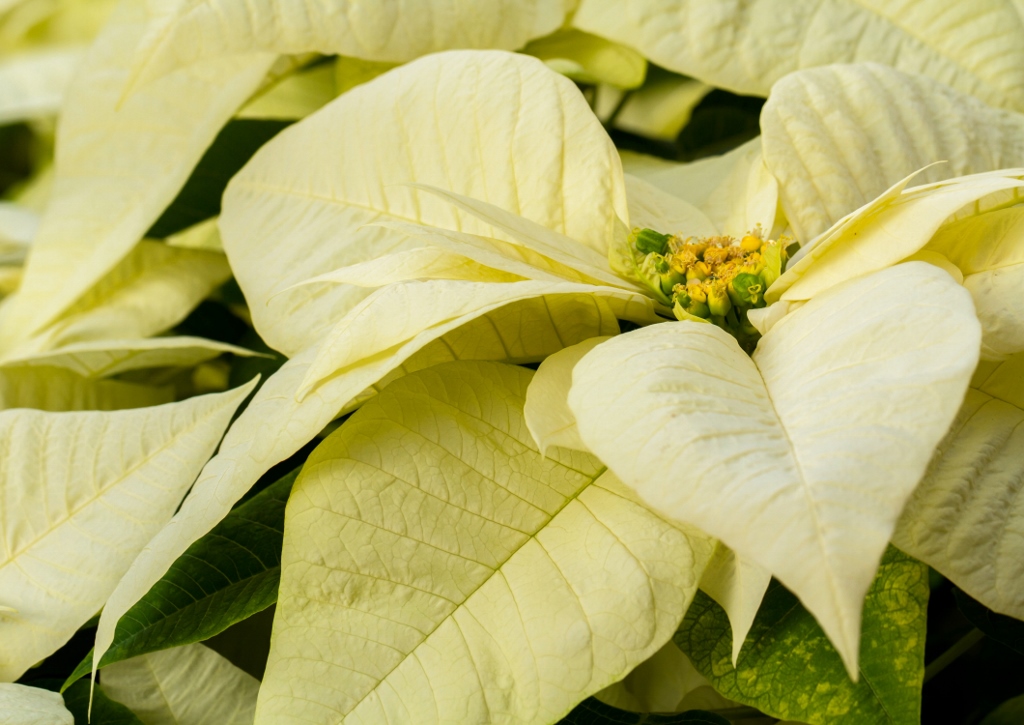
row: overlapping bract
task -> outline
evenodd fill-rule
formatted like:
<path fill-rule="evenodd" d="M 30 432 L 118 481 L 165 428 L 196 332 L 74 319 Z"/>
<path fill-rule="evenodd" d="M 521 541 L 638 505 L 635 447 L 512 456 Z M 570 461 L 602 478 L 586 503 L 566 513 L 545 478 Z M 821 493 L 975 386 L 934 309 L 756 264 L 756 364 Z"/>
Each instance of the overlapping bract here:
<path fill-rule="evenodd" d="M 521 411 L 532 372 L 508 365 L 461 362 L 409 375 L 389 386 L 316 450 L 296 483 L 287 510 L 281 589 L 267 674 L 260 695 L 257 723 L 356 722 L 412 719 L 418 722 L 554 722 L 589 694 L 618 680 L 665 643 L 691 600 L 714 544 L 696 530 L 671 523 L 645 508 L 592 456 L 563 450 L 546 459 L 535 448 Z"/>
<path fill-rule="evenodd" d="M 262 390 L 173 522 L 135 563 L 104 614 L 99 649 L 122 613 L 196 536 L 209 529 L 258 475 L 395 377 L 449 359 L 490 359 L 533 362 L 582 340 L 619 331 L 616 318 L 653 323 L 656 306 L 603 260 L 633 224 L 700 235 L 788 225 L 808 248 L 773 292 L 777 304 L 761 321 L 765 337 L 753 363 L 719 358 L 688 371 L 711 377 L 723 365 L 746 392 L 763 389 L 779 421 L 805 415 L 822 441 L 853 456 L 877 444 L 877 460 L 893 460 L 885 505 L 869 513 L 870 545 L 843 540 L 842 515 L 813 530 L 826 554 L 818 559 L 832 593 L 806 581 L 810 535 L 770 538 L 752 510 L 742 536 L 707 512 L 723 504 L 719 484 L 698 518 L 739 552 L 719 548 L 721 571 L 705 583 L 726 604 L 736 633 L 744 633 L 770 572 L 784 578 L 814 611 L 855 669 L 860 598 L 898 512 L 958 402 L 977 349 L 977 327 L 960 280 L 977 305 L 986 357 L 1004 358 L 1024 349 L 1024 316 L 1012 295 L 1022 263 L 1015 203 L 1022 172 L 1002 172 L 906 191 L 897 181 L 941 156 L 950 160 L 909 183 L 1020 164 L 1019 116 L 988 109 L 927 78 L 903 75 L 880 66 L 830 67 L 791 76 L 779 83 L 762 119 L 765 137 L 721 159 L 675 168 L 627 157 L 627 169 L 646 179 L 622 178 L 615 152 L 570 84 L 556 82 L 535 63 L 502 55 L 454 54 L 396 71 L 311 118 L 268 147 L 231 188 L 224 220 L 225 242 L 263 336 L 294 359 Z M 349 13 L 345 23 L 322 23 L 286 4 L 196 0 L 179 4 L 144 28 L 141 15 L 107 36 L 89 71 L 110 80 L 78 95 L 99 95 L 107 109 L 65 135 L 62 182 L 20 295 L 4 308 L 3 323 L 13 349 L 2 373 L 4 402 L 32 388 L 17 381 L 41 367 L 70 394 L 39 406 L 124 406 L 144 395 L 97 377 L 148 364 L 191 364 L 226 348 L 193 340 L 142 341 L 171 325 L 224 275 L 203 276 L 162 309 L 130 310 L 163 287 L 117 288 L 118 266 L 183 179 L 209 137 L 262 79 L 272 53 L 328 49 L 397 61 L 452 44 L 515 47 L 560 25 L 567 9 L 560 2 L 503 5 L 502 24 L 475 28 L 455 22 L 449 35 L 411 35 L 396 47 L 394 30 L 418 15 L 396 16 L 387 2 Z M 868 57 L 930 74 L 987 100 L 1019 106 L 1017 6 L 993 1 L 968 10 L 957 5 L 938 21 L 910 2 L 893 15 L 879 5 L 801 3 L 784 6 L 809 27 L 844 16 L 835 33 L 789 39 L 740 25 L 739 43 L 719 43 L 695 59 L 664 36 L 674 16 L 703 3 L 669 2 L 652 14 L 637 0 L 613 20 L 604 0 L 583 0 L 577 24 L 627 41 L 702 78 L 761 92 L 786 69 Z M 1013 494 L 1014 461 L 974 465 L 979 450 L 1011 451 L 1019 410 L 990 390 L 970 392 L 958 422 L 904 516 L 897 539 L 1002 611 L 1020 612 L 1013 559 L 998 559 L 994 579 L 959 542 L 955 521 L 964 510 L 984 521 Z M 566 363 L 537 398 L 562 404 L 538 413 L 537 439 L 546 445 L 590 448 L 620 471 L 642 469 L 646 415 L 604 421 L 565 403 L 589 404 L 630 389 L 611 379 L 588 395 L 572 368 L 586 350 L 571 348 L 548 361 Z M 824 487 L 781 463 L 774 472 L 846 504 L 869 489 L 840 462 Z M 142 148 L 160 148 L 160 164 L 127 169 L 98 165 L 125 131 Z M 838 375 L 847 397 L 828 387 L 820 370 L 860 370 L 873 333 L 891 342 L 866 382 Z M 533 47 L 537 55 L 579 78 L 600 65 L 572 67 L 557 43 L 583 34 L 568 30 Z M 903 266 L 900 295 L 863 286 L 897 274 L 892 266 L 910 257 L 929 261 L 952 275 Z M 854 314 L 828 316 L 823 309 L 854 287 L 870 299 Z M 813 405 L 774 392 L 763 367 L 782 348 L 772 370 Z M 813 351 L 776 341 L 832 323 Z M 742 13 L 768 24 L 794 19 L 763 0 Z M 861 426 L 833 427 L 818 403 L 829 400 Z M 93 163 L 106 181 L 92 190 L 74 182 L 77 169 Z M 707 326 L 678 323 L 713 349 L 728 342 Z M 722 456 L 765 454 L 774 465 L 787 458 L 782 449 L 735 451 L 724 445 Z M 632 340 L 675 336 L 676 324 L 632 334 Z M 896 398 L 923 423 L 885 415 Z M 196 108 L 165 112 L 184 86 Z M 651 500 L 652 475 L 623 475 Z M 619 84 L 634 84 L 643 61 L 635 55 Z M 859 113 L 881 99 L 890 111 L 883 120 Z M 851 49 L 844 34 L 859 28 L 871 42 Z M 701 41 L 714 44 L 729 27 L 713 22 Z M 950 333 L 926 339 L 903 332 L 925 326 Z M 885 398 L 870 386 L 887 375 L 896 392 Z M 665 445 L 644 466 L 674 465 Z M 712 435 L 730 440 L 728 421 L 716 420 Z M 907 35 L 911 25 L 939 39 L 928 43 Z M 689 465 L 709 451 L 685 449 L 679 456 Z M 595 366 L 619 341 L 586 356 Z M 624 49 L 589 37 L 597 53 Z M 149 134 L 155 108 L 167 127 Z M 124 201 L 123 210 L 101 201 L 105 193 Z M 790 458 L 807 443 L 789 436 Z M 226 82 L 232 89 L 224 99 L 209 91 Z M 975 497 L 962 509 L 955 507 L 966 488 Z M 426 4 L 419 12 L 434 18 L 441 5 Z M 1002 528 L 1014 537 L 1016 509 Z M 679 501 L 657 502 L 675 516 Z M 877 313 L 887 303 L 897 323 Z"/>
<path fill-rule="evenodd" d="M 634 47 L 657 64 L 740 94 L 768 96 L 775 82 L 791 71 L 828 64 L 870 61 L 887 63 L 903 71 L 924 73 L 998 107 L 1024 110 L 1024 12 L 1015 0 L 981 0 L 969 4 L 952 0 L 761 0 L 743 3 L 724 3 L 717 0 L 582 0 L 573 19 L 573 25 Z"/>
<path fill-rule="evenodd" d="M 613 339 L 586 355 L 574 369 L 568 403 L 575 414 L 581 439 L 652 506 L 676 519 L 697 525 L 771 572 L 799 596 L 832 639 L 852 674 L 857 672 L 861 604 L 901 510 L 923 474 L 934 449 L 954 417 L 977 361 L 981 333 L 967 293 L 939 269 L 921 263 L 899 266 L 830 290 L 783 320 L 761 340 L 751 360 L 726 333 L 713 326 L 684 322 L 655 326 Z M 912 296 L 919 293 L 928 301 L 916 303 Z"/>
<path fill-rule="evenodd" d="M 2 525 L 4 554 L 0 561 L 0 630 L 4 645 L 0 659 L 0 681 L 13 681 L 34 664 L 54 652 L 101 607 L 136 554 L 168 520 L 215 447 L 236 408 L 253 385 L 222 394 L 200 397 L 160 407 L 127 411 L 57 413 L 23 410 L 0 411 Z"/>

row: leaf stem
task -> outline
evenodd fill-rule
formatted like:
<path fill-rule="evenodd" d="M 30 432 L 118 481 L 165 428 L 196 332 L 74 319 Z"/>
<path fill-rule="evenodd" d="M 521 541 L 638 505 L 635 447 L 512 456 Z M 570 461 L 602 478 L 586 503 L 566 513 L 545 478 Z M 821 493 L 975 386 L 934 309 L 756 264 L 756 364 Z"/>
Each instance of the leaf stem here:
<path fill-rule="evenodd" d="M 984 638 L 985 634 L 981 630 L 974 628 L 929 664 L 925 667 L 924 683 L 928 682 Z"/>

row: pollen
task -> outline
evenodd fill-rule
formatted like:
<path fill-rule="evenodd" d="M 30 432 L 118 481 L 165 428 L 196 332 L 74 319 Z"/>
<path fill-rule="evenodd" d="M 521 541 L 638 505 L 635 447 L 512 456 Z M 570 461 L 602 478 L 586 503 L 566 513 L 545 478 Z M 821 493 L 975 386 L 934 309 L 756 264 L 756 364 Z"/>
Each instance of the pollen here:
<path fill-rule="evenodd" d="M 759 227 L 738 238 L 727 236 L 714 236 L 701 238 L 667 235 L 649 229 L 636 229 L 630 237 L 639 275 L 661 302 L 669 301 L 679 319 L 705 319 L 733 334 L 745 349 L 752 350 L 759 335 L 747 319 L 747 311 L 765 306 L 764 292 L 784 271 L 787 256 L 785 239 L 767 240 Z"/>

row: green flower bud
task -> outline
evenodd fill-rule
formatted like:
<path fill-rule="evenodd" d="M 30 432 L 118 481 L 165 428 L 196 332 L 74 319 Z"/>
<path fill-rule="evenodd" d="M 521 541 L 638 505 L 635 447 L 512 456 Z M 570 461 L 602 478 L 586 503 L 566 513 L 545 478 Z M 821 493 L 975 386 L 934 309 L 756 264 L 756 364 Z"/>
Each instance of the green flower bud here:
<path fill-rule="evenodd" d="M 754 307 L 761 303 L 765 286 L 762 276 L 767 273 L 767 267 L 761 276 L 748 273 L 739 273 L 733 280 L 729 290 L 730 296 L 737 306 Z"/>
<path fill-rule="evenodd" d="M 644 228 L 639 230 L 636 234 L 635 246 L 638 252 L 645 254 L 655 253 L 662 255 L 668 251 L 669 241 L 669 236 L 660 233 L 648 228 Z"/>
<path fill-rule="evenodd" d="M 761 273 L 765 286 L 768 287 L 776 281 L 782 273 L 783 250 L 780 243 L 776 242 L 770 244 L 766 244 L 763 250 L 763 256 L 765 263 L 765 267 Z"/>
<path fill-rule="evenodd" d="M 714 316 L 724 317 L 732 308 L 732 303 L 728 295 L 724 284 L 718 282 L 712 284 L 709 289 L 707 295 L 707 304 L 711 314 Z"/>
<path fill-rule="evenodd" d="M 676 318 L 681 321 L 686 321 L 686 320 L 706 323 L 710 321 L 707 318 L 706 305 L 702 305 L 703 309 L 697 308 L 693 308 L 697 312 L 704 312 L 704 316 L 691 313 L 686 305 L 681 304 L 680 300 L 677 298 L 673 307 L 673 311 Z"/>
<path fill-rule="evenodd" d="M 711 315 L 708 305 L 706 303 L 695 300 L 691 300 L 690 304 L 685 309 L 686 312 L 691 315 L 699 318 L 708 319 Z"/>

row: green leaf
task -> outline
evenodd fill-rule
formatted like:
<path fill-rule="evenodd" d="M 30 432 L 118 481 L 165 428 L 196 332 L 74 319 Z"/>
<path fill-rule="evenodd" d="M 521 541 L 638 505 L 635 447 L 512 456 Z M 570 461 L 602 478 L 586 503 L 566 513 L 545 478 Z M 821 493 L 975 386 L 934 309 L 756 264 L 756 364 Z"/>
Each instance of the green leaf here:
<path fill-rule="evenodd" d="M 840 658 L 812 616 L 800 604 L 796 597 L 775 582 L 769 589 L 734 669 L 731 663 L 731 632 L 726 614 L 708 597 L 699 593 L 674 640 L 723 696 L 759 709 L 775 717 L 820 725 L 880 723 L 893 724 L 919 724 L 924 662 L 925 629 L 928 593 L 927 567 L 890 546 L 865 600 L 858 684 L 849 681 Z"/>
<path fill-rule="evenodd" d="M 260 147 L 293 122 L 285 120 L 251 119 L 236 119 L 231 121 L 222 129 L 196 166 L 186 183 L 177 196 L 149 230 L 145 236 L 156 238 L 162 238 L 183 230 L 220 213 L 222 195 L 229 181 L 246 163 Z"/>
<path fill-rule="evenodd" d="M 1019 723 L 1024 722 L 1024 694 L 1006 701 L 989 714 L 981 721 L 980 725 L 1019 725 Z"/>
<path fill-rule="evenodd" d="M 660 714 L 638 713 L 621 710 L 602 703 L 594 698 L 590 698 L 581 703 L 561 721 L 559 725 L 729 725 L 729 720 L 719 715 L 707 711 L 693 710 L 675 714 Z"/>
<path fill-rule="evenodd" d="M 954 594 L 958 608 L 970 622 L 987 636 L 1020 654 L 1024 655 L 1024 622 L 992 611 L 956 587 Z"/>
<path fill-rule="evenodd" d="M 273 604 L 277 598 L 285 504 L 298 472 L 297 468 L 233 511 L 213 530 L 190 547 L 151 590 L 118 621 L 113 644 L 100 661 L 100 667 L 147 653 L 205 640 Z M 65 686 L 90 672 L 93 656 L 91 650 L 66 682 Z"/>
<path fill-rule="evenodd" d="M 86 725 L 91 722 L 96 725 L 142 725 L 142 721 L 128 708 L 122 704 L 108 697 L 100 686 L 96 686 L 93 692 L 92 698 L 91 721 L 89 716 L 90 684 L 86 679 L 75 683 L 63 693 L 65 705 L 74 716 L 76 725 Z"/>

